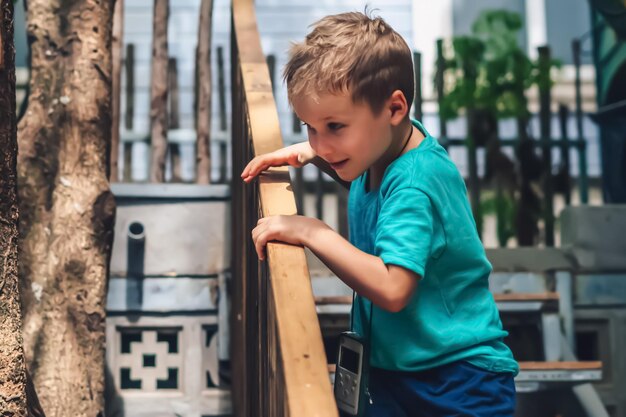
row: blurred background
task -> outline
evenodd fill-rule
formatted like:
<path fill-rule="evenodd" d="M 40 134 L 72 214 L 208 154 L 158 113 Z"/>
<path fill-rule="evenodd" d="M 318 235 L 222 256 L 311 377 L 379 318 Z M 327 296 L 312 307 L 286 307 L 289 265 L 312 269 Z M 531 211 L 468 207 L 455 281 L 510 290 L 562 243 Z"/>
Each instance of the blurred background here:
<path fill-rule="evenodd" d="M 622 236 L 626 231 L 626 3 L 622 0 L 396 0 L 374 1 L 340 0 L 258 0 L 254 2 L 260 42 L 270 79 L 284 144 L 308 140 L 289 105 L 281 74 L 290 44 L 303 39 L 312 23 L 328 14 L 369 9 L 399 31 L 414 52 L 416 95 L 412 113 L 447 150 L 466 180 L 477 227 L 495 270 L 490 283 L 515 355 L 524 364 L 517 380 L 519 416 L 626 416 L 626 247 Z M 237 245 L 247 238 L 234 234 L 243 215 L 235 198 L 233 175 L 242 169 L 235 148 L 255 134 L 247 119 L 255 104 L 240 108 L 241 58 L 233 53 L 231 1 L 211 1 L 209 17 L 199 25 L 202 0 L 171 0 L 164 26 L 167 63 L 166 110 L 155 108 L 153 67 L 160 46 L 155 45 L 155 4 L 162 0 L 124 0 L 115 15 L 117 30 L 112 47 L 120 81 L 112 93 L 120 108 L 113 125 L 119 146 L 113 147 L 111 183 L 117 206 L 106 310 L 107 416 L 227 416 L 242 397 L 233 400 L 231 389 L 237 382 L 234 367 L 241 349 L 231 344 L 231 333 L 243 332 L 237 343 L 262 346 L 261 337 L 229 325 L 234 301 L 244 297 L 238 291 L 239 265 L 257 265 Z M 335 363 L 338 334 L 347 328 L 352 292 L 308 252 L 308 266 L 328 364 Z M 322 219 L 345 236 L 348 232 L 345 214 L 347 192 L 313 166 L 290 171 L 297 212 Z M 30 60 L 23 0 L 15 2 L 15 32 L 18 120 L 28 112 Z M 162 180 L 151 179 L 154 111 L 166 111 L 166 150 Z M 198 179 L 198 129 L 208 134 L 210 167 L 207 181 Z M 268 294 L 245 293 L 260 312 L 257 301 Z M 198 39 L 210 40 L 200 54 Z M 198 102 L 209 103 L 206 112 L 200 112 Z M 209 70 L 199 70 L 204 58 Z"/>

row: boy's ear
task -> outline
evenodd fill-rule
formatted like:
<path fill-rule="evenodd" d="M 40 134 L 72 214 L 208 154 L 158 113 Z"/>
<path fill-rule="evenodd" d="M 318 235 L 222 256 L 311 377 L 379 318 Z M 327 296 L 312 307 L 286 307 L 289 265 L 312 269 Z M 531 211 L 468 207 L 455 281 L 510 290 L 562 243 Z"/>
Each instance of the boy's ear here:
<path fill-rule="evenodd" d="M 399 125 L 403 121 L 404 121 L 409 111 L 409 107 L 405 97 L 403 93 L 399 90 L 395 90 L 391 95 L 388 101 L 388 109 L 390 112 L 390 123 L 395 126 Z"/>

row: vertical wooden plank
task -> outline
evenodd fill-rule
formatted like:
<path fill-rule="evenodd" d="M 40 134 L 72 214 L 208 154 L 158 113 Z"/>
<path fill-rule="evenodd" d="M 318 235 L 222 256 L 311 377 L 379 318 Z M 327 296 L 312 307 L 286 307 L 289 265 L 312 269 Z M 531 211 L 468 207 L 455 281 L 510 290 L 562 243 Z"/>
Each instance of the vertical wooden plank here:
<path fill-rule="evenodd" d="M 323 176 L 324 174 L 321 169 L 317 168 L 317 178 L 315 184 L 316 206 L 316 215 L 318 219 L 323 220 L 324 212 L 323 208 L 324 192 L 324 180 Z"/>
<path fill-rule="evenodd" d="M 179 95 L 178 73 L 177 66 L 177 62 L 176 58 L 169 58 L 168 67 L 168 77 L 169 117 L 168 125 L 169 129 L 176 129 L 180 128 Z M 171 182 L 178 182 L 182 181 L 181 170 L 180 143 L 169 143 L 169 154 L 172 173 L 172 177 Z"/>
<path fill-rule="evenodd" d="M 421 81 L 422 71 L 421 52 L 414 52 L 413 55 L 414 68 L 414 72 L 415 94 L 413 103 L 414 111 L 414 118 L 421 121 L 423 117 L 422 106 L 422 88 Z"/>
<path fill-rule="evenodd" d="M 217 64 L 218 86 L 218 98 L 220 131 L 226 132 L 228 128 L 227 123 L 226 100 L 225 71 L 224 64 L 223 47 L 217 47 Z M 220 152 L 219 156 L 220 178 L 220 183 L 227 183 L 227 164 L 228 144 L 224 142 L 219 145 Z"/>
<path fill-rule="evenodd" d="M 349 238 L 348 217 L 348 197 L 349 193 L 347 188 L 335 181 L 337 200 L 338 226 L 338 231 L 340 235 L 347 239 Z"/>
<path fill-rule="evenodd" d="M 227 131 L 227 123 L 226 100 L 225 73 L 223 51 L 223 47 L 217 47 L 217 54 L 218 92 L 219 106 L 220 128 L 221 131 Z"/>
<path fill-rule="evenodd" d="M 440 106 L 445 94 L 444 76 L 446 67 L 446 63 L 445 58 L 443 55 L 443 39 L 438 39 L 436 44 L 437 46 L 437 69 L 435 81 L 436 85 L 438 105 L 440 109 Z M 440 114 L 438 115 L 440 131 L 439 139 L 444 147 L 447 143 L 447 126 L 446 121 L 443 120 Z"/>
<path fill-rule="evenodd" d="M 3 36 L 4 38 L 3 30 L 0 30 L 0 69 L 4 69 L 5 65 L 4 58 L 4 45 Z M 0 24 L 4 25 L 3 12 L 2 8 L 1 10 L 0 8 Z"/>
<path fill-rule="evenodd" d="M 245 219 L 243 195 L 244 191 L 244 185 L 242 181 L 233 181 L 231 188 L 232 192 L 231 251 L 232 288 L 231 299 L 231 360 L 233 377 L 232 398 L 233 409 L 235 417 L 247 417 L 251 415 L 248 403 L 247 374 L 247 348 L 246 339 L 247 317 L 247 296 L 245 276 L 247 263 L 234 254 L 246 254 L 247 247 L 244 239 L 245 229 L 244 223 Z M 234 22 L 231 22 L 231 100 L 232 110 L 231 114 L 232 138 L 232 178 L 239 178 L 239 170 L 244 162 L 243 147 L 243 130 L 244 118 L 242 114 L 242 88 L 239 59 Z"/>
<path fill-rule="evenodd" d="M 588 204 L 588 182 L 587 173 L 586 150 L 586 142 L 584 138 L 583 129 L 582 99 L 581 88 L 581 78 L 580 74 L 581 60 L 581 43 L 579 39 L 575 39 L 572 43 L 573 60 L 575 69 L 575 107 L 577 135 L 578 144 L 577 149 L 579 157 L 579 186 L 580 200 L 581 204 Z"/>
<path fill-rule="evenodd" d="M 299 215 L 304 215 L 304 201 L 305 193 L 303 172 L 303 168 L 295 168 L 295 195 L 297 210 Z"/>
<path fill-rule="evenodd" d="M 276 88 L 275 81 L 276 59 L 277 58 L 273 55 L 271 54 L 267 56 L 266 60 L 268 67 L 271 83 L 272 87 L 272 91 L 275 93 Z"/>
<path fill-rule="evenodd" d="M 3 42 L 2 33 L 0 33 L 0 52 L 3 52 L 1 53 L 0 54 L 0 71 L 2 68 L 3 70 L 5 66 L 4 61 L 4 56 L 3 50 L 4 52 L 4 46 Z"/>
<path fill-rule="evenodd" d="M 198 72 L 198 95 L 197 118 L 197 137 L 196 158 L 197 162 L 196 171 L 196 182 L 200 184 L 206 184 L 210 183 L 211 162 L 210 143 L 211 121 L 211 48 L 212 18 L 213 0 L 202 0 L 200 8 L 199 26 L 198 33 L 198 46 L 196 67 Z"/>
<path fill-rule="evenodd" d="M 125 99 L 126 103 L 125 124 L 125 129 L 129 131 L 133 129 L 134 113 L 134 93 L 135 89 L 134 64 L 134 44 L 130 43 L 126 45 L 125 62 L 125 74 L 126 82 Z"/>
<path fill-rule="evenodd" d="M 124 60 L 125 64 L 125 76 L 126 80 L 125 97 L 126 106 L 125 117 L 125 130 L 129 131 L 133 131 L 134 115 L 134 93 L 135 89 L 134 64 L 134 44 L 127 44 L 125 56 Z M 124 143 L 120 146 L 123 146 L 123 182 L 131 182 L 131 157 L 132 143 Z"/>
<path fill-rule="evenodd" d="M 154 4 L 151 81 L 151 153 L 150 182 L 159 183 L 164 181 L 165 164 L 167 151 L 167 109 L 168 47 L 168 36 L 169 0 L 154 0 Z"/>
<path fill-rule="evenodd" d="M 478 174 L 477 151 L 476 139 L 470 136 L 472 135 L 468 132 L 467 143 L 468 171 L 468 180 L 471 206 L 479 236 L 482 236 L 482 215 L 480 205 L 480 192 L 481 194 L 480 180 Z M 467 116 L 467 121 L 468 131 L 469 131 L 475 122 L 475 113 L 468 109 Z"/>
<path fill-rule="evenodd" d="M 179 103 L 179 92 L 178 75 L 177 62 L 176 58 L 169 58 L 168 63 L 168 80 L 169 116 L 168 127 L 171 129 L 176 129 L 180 128 Z"/>
<path fill-rule="evenodd" d="M 227 142 L 219 142 L 219 159 L 220 163 L 219 168 L 219 183 L 223 184 L 227 183 Z"/>
<path fill-rule="evenodd" d="M 249 234 L 260 215 L 294 214 L 295 202 L 290 190 L 286 168 L 272 169 L 272 180 L 263 175 L 255 184 L 245 185 L 240 181 L 232 181 L 234 210 L 245 213 L 241 219 L 232 218 L 241 234 L 242 257 L 233 266 L 233 270 L 244 264 L 238 285 L 245 285 L 245 327 L 242 339 L 244 345 L 235 348 L 238 353 L 245 352 L 245 358 L 237 365 L 233 387 L 235 405 L 237 416 L 337 416 L 337 411 L 329 384 L 322 339 L 307 271 L 304 251 L 300 248 L 271 243 L 267 249 L 267 262 L 258 262 Z M 264 153 L 283 146 L 265 58 L 261 51 L 252 0 L 234 0 L 233 7 L 233 45 L 233 78 L 237 84 L 233 83 L 233 113 L 240 115 L 233 118 L 233 146 L 237 148 L 233 158 L 233 178 L 238 178 L 243 165 L 256 154 Z M 241 307 L 241 303 L 233 306 L 234 313 Z"/>
<path fill-rule="evenodd" d="M 116 0 L 114 12 L 112 38 L 112 123 L 110 157 L 110 169 L 109 178 L 111 182 L 116 182 L 119 180 L 118 165 L 120 139 L 120 120 L 121 116 L 120 112 L 121 104 L 121 74 L 122 60 L 123 38 L 124 14 L 124 0 Z"/>
<path fill-rule="evenodd" d="M 539 84 L 540 112 L 540 127 L 542 154 L 542 159 L 544 167 L 543 187 L 544 193 L 544 201 L 543 212 L 545 236 L 545 242 L 546 246 L 554 246 L 554 226 L 553 197 L 554 191 L 553 187 L 552 164 L 551 139 L 551 110 L 550 63 L 551 59 L 549 47 L 543 46 L 538 48 L 539 64 L 539 68 L 541 80 Z"/>
<path fill-rule="evenodd" d="M 560 174 L 564 177 L 560 179 L 564 182 L 565 187 L 564 192 L 564 197 L 566 205 L 570 205 L 571 201 L 570 176 L 570 160 L 569 151 L 570 151 L 568 130 L 569 110 L 566 105 L 561 104 L 559 107 L 559 118 L 561 134 L 561 148 L 560 146 L 562 163 Z"/>

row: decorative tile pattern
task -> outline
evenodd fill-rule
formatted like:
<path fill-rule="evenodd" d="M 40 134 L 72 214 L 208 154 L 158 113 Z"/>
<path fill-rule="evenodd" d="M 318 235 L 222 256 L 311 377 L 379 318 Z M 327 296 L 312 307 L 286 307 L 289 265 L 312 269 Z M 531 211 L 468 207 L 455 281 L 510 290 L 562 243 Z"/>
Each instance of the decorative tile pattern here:
<path fill-rule="evenodd" d="M 118 330 L 120 334 L 120 351 L 117 361 L 117 370 L 119 377 L 119 386 L 122 390 L 137 389 L 147 392 L 154 392 L 158 390 L 180 390 L 180 376 L 182 372 L 182 359 L 179 338 L 180 330 L 167 328 L 157 329 L 123 328 Z"/>
<path fill-rule="evenodd" d="M 207 326 L 203 326 L 204 344 L 203 349 L 203 367 L 206 377 L 206 384 L 205 388 L 209 389 L 219 387 L 220 383 L 218 353 L 218 344 L 219 340 L 218 335 L 218 327 L 215 325 L 209 325 Z"/>

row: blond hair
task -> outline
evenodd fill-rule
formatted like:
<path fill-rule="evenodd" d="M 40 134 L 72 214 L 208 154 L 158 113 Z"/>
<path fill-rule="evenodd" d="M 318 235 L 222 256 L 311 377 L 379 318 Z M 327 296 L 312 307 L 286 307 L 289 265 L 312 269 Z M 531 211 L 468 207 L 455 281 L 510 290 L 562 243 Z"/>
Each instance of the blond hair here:
<path fill-rule="evenodd" d="M 395 90 L 401 90 L 410 106 L 414 95 L 414 79 L 411 52 L 404 39 L 380 17 L 370 17 L 367 13 L 353 12 L 327 16 L 312 25 L 312 29 L 303 42 L 293 44 L 289 51 L 289 59 L 283 74 L 288 90 L 289 103 L 293 103 L 293 99 L 303 94 L 317 96 L 324 93 L 337 94 L 350 91 L 353 102 L 367 102 L 375 114 L 379 113 L 384 103 Z"/>

